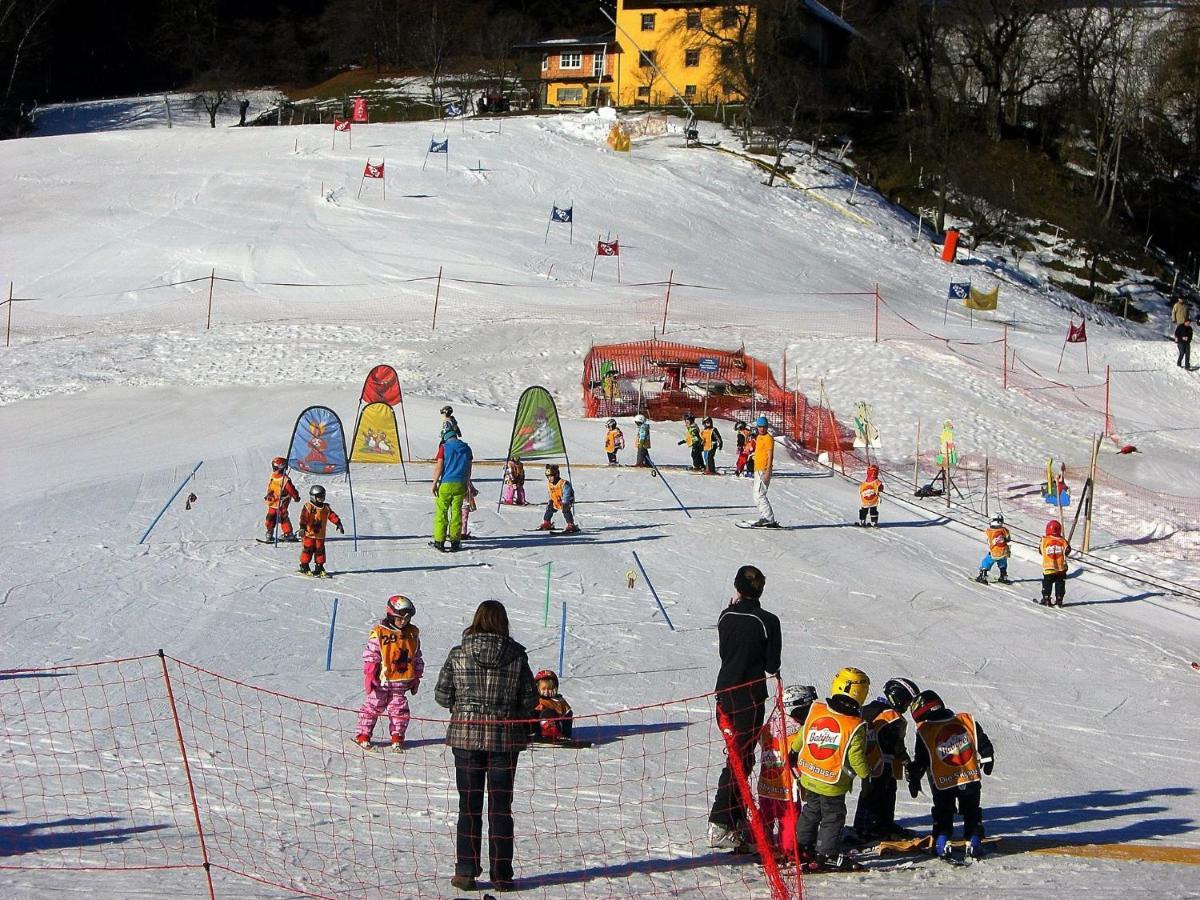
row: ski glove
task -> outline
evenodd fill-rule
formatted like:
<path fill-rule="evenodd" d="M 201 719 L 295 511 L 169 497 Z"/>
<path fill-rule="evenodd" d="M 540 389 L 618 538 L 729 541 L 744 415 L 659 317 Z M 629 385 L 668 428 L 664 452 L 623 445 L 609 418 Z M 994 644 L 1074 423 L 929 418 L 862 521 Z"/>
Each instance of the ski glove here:
<path fill-rule="evenodd" d="M 343 525 L 339 522 L 335 526 L 339 534 L 344 534 L 344 529 Z"/>
<path fill-rule="evenodd" d="M 686 442 L 685 440 L 681 440 L 677 442 L 677 445 L 683 446 Z"/>
<path fill-rule="evenodd" d="M 994 759 L 989 757 L 981 760 L 981 767 L 984 774 L 990 776 L 992 773 L 994 766 Z"/>

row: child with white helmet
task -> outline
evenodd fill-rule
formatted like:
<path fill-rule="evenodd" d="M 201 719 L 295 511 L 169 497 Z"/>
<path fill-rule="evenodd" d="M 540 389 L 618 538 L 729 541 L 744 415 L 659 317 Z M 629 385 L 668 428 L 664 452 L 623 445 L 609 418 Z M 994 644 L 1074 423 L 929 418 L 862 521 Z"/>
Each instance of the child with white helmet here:
<path fill-rule="evenodd" d="M 637 414 L 633 420 L 637 428 L 636 448 L 637 452 L 635 467 L 653 467 L 648 454 L 651 446 L 650 427 L 645 415 Z"/>
<path fill-rule="evenodd" d="M 371 735 L 379 717 L 386 712 L 389 720 L 392 749 L 398 752 L 404 750 L 404 738 L 411 717 L 406 693 L 416 694 L 424 669 L 419 629 L 411 623 L 416 610 L 410 598 L 396 594 L 387 601 L 385 616 L 371 631 L 362 658 L 366 701 L 360 709 L 355 743 L 367 751 L 371 749 Z"/>
<path fill-rule="evenodd" d="M 988 574 L 994 563 L 998 565 L 999 573 L 998 582 L 1002 584 L 1012 584 L 1007 574 L 1007 565 L 1011 552 L 1010 548 L 1011 540 L 1009 530 L 1005 527 L 1003 514 L 997 513 L 991 519 L 985 534 L 988 549 L 981 562 L 979 572 L 975 580 L 982 584 L 988 584 Z"/>
<path fill-rule="evenodd" d="M 759 808 L 764 829 L 775 848 L 789 857 L 795 850 L 795 831 L 800 804 L 799 787 L 788 760 L 788 749 L 791 740 L 801 729 L 812 704 L 818 697 L 815 687 L 808 685 L 790 685 L 783 690 L 781 700 L 783 715 L 775 707 L 764 725 L 760 740 L 761 757 L 758 784 Z"/>

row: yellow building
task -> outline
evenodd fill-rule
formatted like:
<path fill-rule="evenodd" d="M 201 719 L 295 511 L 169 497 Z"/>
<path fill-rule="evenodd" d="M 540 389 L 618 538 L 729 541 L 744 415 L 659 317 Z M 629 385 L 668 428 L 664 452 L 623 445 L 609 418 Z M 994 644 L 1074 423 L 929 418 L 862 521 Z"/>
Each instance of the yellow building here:
<path fill-rule="evenodd" d="M 753 41 L 754 12 L 747 6 L 734 6 L 726 2 L 651 0 L 616 0 L 616 40 L 620 44 L 613 87 L 614 98 L 618 106 L 669 104 L 675 101 L 676 92 L 690 103 L 726 102 L 740 99 L 737 59 L 738 46 L 749 47 Z"/>
<path fill-rule="evenodd" d="M 537 77 L 539 102 L 541 106 L 560 107 L 605 106 L 612 103 L 613 77 L 620 48 L 608 35 L 594 37 L 560 38 L 516 45 L 514 49 L 528 53 L 541 61 Z"/>

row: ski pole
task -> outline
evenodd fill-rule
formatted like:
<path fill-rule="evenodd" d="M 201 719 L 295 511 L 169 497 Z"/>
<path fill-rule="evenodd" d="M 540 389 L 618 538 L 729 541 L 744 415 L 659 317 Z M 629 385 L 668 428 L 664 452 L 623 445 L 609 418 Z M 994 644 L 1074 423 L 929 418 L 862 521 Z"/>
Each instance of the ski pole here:
<path fill-rule="evenodd" d="M 635 561 L 645 580 L 658 607 L 670 629 L 674 631 L 674 627 L 640 559 L 634 550 L 633 555 Z"/>
<path fill-rule="evenodd" d="M 327 648 L 327 652 L 325 670 L 330 672 L 334 640 L 335 629 L 338 606 L 338 598 L 334 597 Z"/>
<path fill-rule="evenodd" d="M 688 509 L 683 503 L 663 475 L 661 471 L 653 461 L 649 460 L 654 474 L 661 479 L 662 482 L 667 488 L 674 498 L 681 509 L 689 519 L 692 518 Z"/>

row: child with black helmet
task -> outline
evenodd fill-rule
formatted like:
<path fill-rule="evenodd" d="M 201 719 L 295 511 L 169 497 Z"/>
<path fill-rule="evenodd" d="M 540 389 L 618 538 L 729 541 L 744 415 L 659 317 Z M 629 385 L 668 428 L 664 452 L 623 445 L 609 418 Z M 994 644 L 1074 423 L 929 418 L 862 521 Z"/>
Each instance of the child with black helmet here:
<path fill-rule="evenodd" d="M 868 696 L 870 678 L 855 667 L 845 667 L 833 677 L 829 698 L 825 701 L 814 701 L 802 728 L 793 739 L 791 748 L 795 755 L 805 802 L 796 831 L 796 840 L 807 870 L 858 870 L 864 868 L 841 852 L 846 813 L 846 796 L 852 786 L 854 775 L 865 779 L 868 775 L 866 724 L 862 717 L 862 704 Z"/>
<path fill-rule="evenodd" d="M 791 856 L 795 849 L 795 834 L 800 800 L 797 782 L 789 761 L 789 747 L 792 739 L 802 727 L 812 704 L 818 697 L 815 687 L 808 685 L 791 685 L 784 688 L 781 699 L 783 713 L 782 717 L 777 707 L 773 708 L 762 730 L 760 742 L 760 767 L 758 783 L 759 810 L 765 831 L 775 848 L 787 856 Z"/>
<path fill-rule="evenodd" d="M 984 835 L 980 805 L 981 793 L 981 775 L 991 775 L 994 763 L 992 742 L 970 713 L 955 713 L 946 707 L 936 692 L 928 690 L 921 692 L 911 705 L 910 713 L 918 728 L 914 758 L 906 770 L 910 795 L 915 799 L 918 795 L 922 778 L 927 775 L 933 796 L 932 817 L 933 850 L 938 857 L 950 858 L 955 810 L 962 816 L 968 856 L 976 857 L 981 854 L 981 842 Z"/>
<path fill-rule="evenodd" d="M 545 470 L 548 486 L 549 499 L 544 514 L 544 518 L 538 530 L 547 531 L 553 531 L 552 521 L 556 511 L 562 512 L 567 524 L 563 531 L 564 535 L 578 533 L 580 529 L 576 526 L 573 516 L 574 492 L 570 482 L 561 478 L 559 465 L 555 464 L 548 464 Z"/>
<path fill-rule="evenodd" d="M 441 408 L 440 412 L 443 418 L 442 423 L 439 444 L 444 443 L 448 436 L 451 434 L 458 438 L 462 438 L 462 432 L 453 413 L 453 409 L 449 404 Z"/>
<path fill-rule="evenodd" d="M 863 717 L 869 727 L 867 753 L 871 774 L 863 783 L 854 820 L 853 830 L 856 837 L 864 842 L 872 840 L 896 840 L 913 837 L 912 832 L 898 827 L 895 822 L 895 809 L 898 779 L 903 777 L 904 766 L 910 759 L 905 743 L 907 725 L 904 715 L 919 692 L 917 685 L 908 678 L 894 678 L 886 682 L 881 696 L 863 706 Z"/>
<path fill-rule="evenodd" d="M 532 736 L 537 739 L 554 742 L 568 740 L 572 737 L 573 712 L 569 704 L 559 691 L 559 678 L 553 670 L 542 669 L 534 677 L 539 697 L 535 712 L 538 722 L 534 723 Z"/>
<path fill-rule="evenodd" d="M 716 475 L 715 458 L 716 452 L 723 449 L 723 440 L 719 431 L 715 426 L 712 418 L 707 416 L 703 418 L 700 435 L 705 475 Z"/>
<path fill-rule="evenodd" d="M 326 527 L 332 523 L 340 534 L 344 534 L 344 528 L 339 517 L 325 501 L 326 491 L 322 485 L 314 485 L 310 490 L 310 500 L 303 506 L 299 519 L 299 527 L 303 537 L 299 569 L 302 574 L 320 577 L 328 577 L 324 567 L 326 561 L 325 546 Z M 309 563 L 315 557 L 315 565 L 310 572 Z"/>
<path fill-rule="evenodd" d="M 676 443 L 681 446 L 686 444 L 691 454 L 691 471 L 703 471 L 704 467 L 703 453 L 701 436 L 699 427 L 695 423 L 695 419 L 693 414 L 689 412 L 682 415 L 685 427 L 685 437 Z"/>
<path fill-rule="evenodd" d="M 360 709 L 355 743 L 366 750 L 372 749 L 371 736 L 378 718 L 386 712 L 389 720 L 392 749 L 398 752 L 404 750 L 404 738 L 410 719 L 409 705 L 405 693 L 416 695 L 424 669 L 419 630 L 411 621 L 416 611 L 414 602 L 402 595 L 394 595 L 387 602 L 385 616 L 371 631 L 362 658 L 366 701 Z"/>
<path fill-rule="evenodd" d="M 605 452 L 606 452 L 609 466 L 614 466 L 619 465 L 617 457 L 618 451 L 624 448 L 625 444 L 624 436 L 615 419 L 609 418 L 606 423 Z"/>

